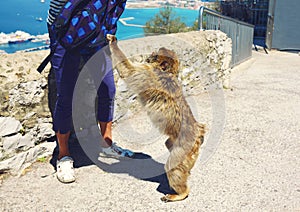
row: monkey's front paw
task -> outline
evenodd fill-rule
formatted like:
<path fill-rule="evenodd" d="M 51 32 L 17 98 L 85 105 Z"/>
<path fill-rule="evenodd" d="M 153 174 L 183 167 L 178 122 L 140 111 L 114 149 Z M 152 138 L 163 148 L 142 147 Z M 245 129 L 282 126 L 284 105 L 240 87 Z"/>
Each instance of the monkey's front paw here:
<path fill-rule="evenodd" d="M 107 34 L 106 37 L 110 44 L 111 43 L 117 41 L 117 40 L 116 36 L 111 34 Z"/>

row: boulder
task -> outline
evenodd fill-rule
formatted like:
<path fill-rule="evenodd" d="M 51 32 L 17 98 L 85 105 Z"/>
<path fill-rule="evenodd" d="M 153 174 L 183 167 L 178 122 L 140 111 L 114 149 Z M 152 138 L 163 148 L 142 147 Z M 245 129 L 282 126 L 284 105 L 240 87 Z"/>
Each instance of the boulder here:
<path fill-rule="evenodd" d="M 19 132 L 22 127 L 21 123 L 13 117 L 0 117 L 0 137 L 2 137 L 15 134 Z"/>

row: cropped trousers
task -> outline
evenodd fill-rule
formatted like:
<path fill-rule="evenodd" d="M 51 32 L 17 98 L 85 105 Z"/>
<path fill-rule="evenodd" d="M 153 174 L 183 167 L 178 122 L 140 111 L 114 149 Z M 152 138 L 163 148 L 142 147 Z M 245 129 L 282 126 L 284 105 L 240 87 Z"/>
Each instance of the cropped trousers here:
<path fill-rule="evenodd" d="M 95 52 L 87 53 L 83 53 L 79 50 L 73 51 L 67 50 L 57 42 L 50 28 L 48 28 L 50 39 L 50 48 L 54 53 L 51 60 L 51 65 L 54 70 L 57 90 L 57 98 L 53 115 L 53 130 L 62 134 L 64 134 L 70 131 L 72 127 L 72 104 L 74 89 L 80 72 L 80 67 L 82 66 L 82 62 L 85 63 L 92 57 Z M 103 53 L 99 62 L 99 70 L 106 73 L 97 91 L 98 104 L 97 111 L 97 120 L 101 122 L 109 122 L 113 120 L 114 104 L 115 93 L 116 91 L 111 60 L 109 56 Z"/>

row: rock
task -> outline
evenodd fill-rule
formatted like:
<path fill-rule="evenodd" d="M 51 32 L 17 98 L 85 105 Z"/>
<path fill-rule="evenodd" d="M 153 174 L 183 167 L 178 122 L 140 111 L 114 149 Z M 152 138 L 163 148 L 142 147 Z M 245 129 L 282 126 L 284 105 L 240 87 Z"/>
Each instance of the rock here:
<path fill-rule="evenodd" d="M 29 119 L 35 115 L 36 115 L 36 112 L 30 112 L 27 114 L 26 115 L 24 118 L 25 120 Z"/>
<path fill-rule="evenodd" d="M 18 151 L 25 151 L 35 146 L 34 143 L 34 141 L 31 135 L 29 134 L 27 134 L 23 136 L 21 134 L 17 134 L 12 136 L 2 138 L 3 145 L 3 149 L 6 154 L 11 153 Z"/>
<path fill-rule="evenodd" d="M 20 175 L 24 169 L 28 167 L 28 165 L 33 163 L 40 154 L 44 153 L 45 150 L 46 149 L 39 146 L 35 146 L 37 147 L 32 148 L 28 151 L 19 153 L 12 157 L 6 160 L 0 162 L 0 171 L 5 170 L 5 171 L 9 170 L 9 173 L 13 175 Z"/>
<path fill-rule="evenodd" d="M 3 145 L 3 149 L 5 152 L 6 153 L 10 153 L 16 150 L 20 139 L 22 136 L 21 134 L 17 134 L 12 136 L 2 138 Z"/>
<path fill-rule="evenodd" d="M 21 122 L 12 117 L 0 117 L 0 137 L 2 137 L 18 133 L 22 127 Z"/>
<path fill-rule="evenodd" d="M 38 121 L 41 123 L 36 124 L 35 127 L 32 128 L 29 133 L 33 139 L 34 143 L 37 144 L 38 144 L 54 136 L 55 136 L 55 132 L 52 129 L 52 125 L 51 123 L 43 122 L 40 120 Z"/>
<path fill-rule="evenodd" d="M 9 93 L 9 102 L 10 106 L 20 105 L 25 106 L 33 105 L 37 104 L 41 102 L 44 95 L 44 89 L 47 84 L 47 82 L 44 78 L 39 80 L 26 82 L 18 84 L 17 86 L 12 89 Z"/>
<path fill-rule="evenodd" d="M 206 38 L 209 42 L 211 42 L 215 41 L 216 37 L 215 38 L 215 33 L 213 33 L 209 34 Z"/>
<path fill-rule="evenodd" d="M 56 147 L 56 143 L 54 142 L 45 142 L 30 149 L 24 152 L 21 152 L 8 159 L 4 160 L 0 162 L 0 172 L 4 171 L 8 172 L 12 175 L 20 176 L 21 175 L 23 170 L 30 166 L 33 163 L 40 157 L 47 157 L 53 154 L 54 148 Z"/>
<path fill-rule="evenodd" d="M 29 134 L 25 134 L 25 135 L 21 137 L 18 143 L 17 148 L 20 152 L 20 150 L 24 151 L 29 149 L 35 146 L 35 143 L 33 137 Z"/>
<path fill-rule="evenodd" d="M 42 154 L 39 154 L 37 158 L 44 157 L 48 157 L 52 155 L 54 150 L 55 149 L 57 144 L 55 143 L 57 142 L 44 142 L 40 144 L 39 143 L 39 148 L 40 146 L 43 150 L 44 151 L 40 153 Z"/>
<path fill-rule="evenodd" d="M 29 153 L 24 152 L 16 155 L 15 156 L 8 159 L 0 162 L 0 171 L 3 170 L 8 170 L 12 171 L 10 173 L 14 174 L 14 175 L 19 171 L 24 163 L 25 163 L 26 159 L 26 155 Z"/>

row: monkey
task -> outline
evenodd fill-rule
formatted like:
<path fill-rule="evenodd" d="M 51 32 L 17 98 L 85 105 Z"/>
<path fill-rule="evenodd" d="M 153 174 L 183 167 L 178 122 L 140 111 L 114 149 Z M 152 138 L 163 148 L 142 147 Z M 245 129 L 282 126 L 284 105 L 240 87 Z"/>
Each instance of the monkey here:
<path fill-rule="evenodd" d="M 162 133 L 168 136 L 165 145 L 169 152 L 169 156 L 164 166 L 170 187 L 177 193 L 167 194 L 160 199 L 165 202 L 180 201 L 188 197 L 190 189 L 187 183 L 190 172 L 198 158 L 200 146 L 204 141 L 205 129 L 205 125 L 197 122 L 187 102 L 184 97 L 182 89 L 178 79 L 179 69 L 179 60 L 175 52 L 166 48 L 162 47 L 157 52 L 153 52 L 144 63 L 134 63 L 129 60 L 117 45 L 117 40 L 114 35 L 108 34 L 107 39 L 109 43 L 109 48 L 113 65 L 117 70 L 119 75 L 125 82 L 130 90 L 136 94 L 139 101 L 146 110 L 150 119 L 159 130 Z"/>

